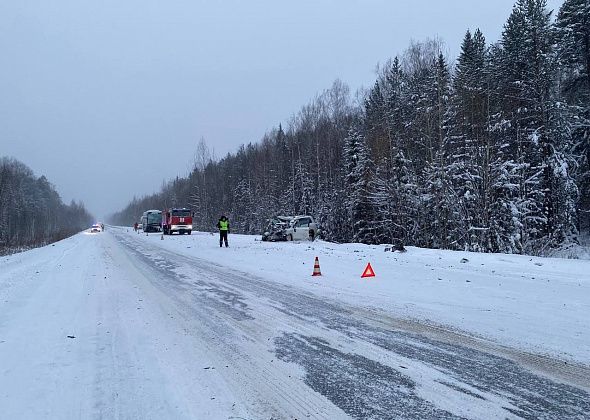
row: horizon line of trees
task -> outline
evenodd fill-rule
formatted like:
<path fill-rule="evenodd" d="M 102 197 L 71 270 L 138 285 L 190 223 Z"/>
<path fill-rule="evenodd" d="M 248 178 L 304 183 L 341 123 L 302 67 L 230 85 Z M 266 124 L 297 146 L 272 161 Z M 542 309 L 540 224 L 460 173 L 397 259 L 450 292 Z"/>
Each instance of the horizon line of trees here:
<path fill-rule="evenodd" d="M 554 21 L 544 0 L 517 0 L 498 42 L 489 45 L 480 29 L 466 32 L 457 62 L 449 65 L 441 40 L 413 41 L 406 51 L 380 68 L 374 85 L 357 100 L 352 100 L 348 87 L 339 80 L 298 112 L 284 130 L 282 125 L 266 134 L 259 143 L 244 145 L 236 152 L 216 161 L 203 140 L 198 145 L 194 168 L 186 178 L 178 178 L 164 185 L 159 193 L 137 199 L 110 218 L 112 223 L 130 225 L 148 208 L 189 207 L 196 211 L 195 229 L 212 230 L 219 215 L 228 215 L 236 232 L 262 233 L 268 217 L 279 214 L 311 214 L 319 220 L 323 238 L 337 242 L 388 243 L 470 251 L 538 254 L 577 244 L 580 231 L 590 228 L 590 0 L 565 0 Z"/>
<path fill-rule="evenodd" d="M 0 255 L 16 252 L 21 250 L 44 245 L 63 239 L 81 231 L 90 225 L 93 219 L 84 206 L 83 202 L 72 202 L 68 205 L 64 204 L 54 187 L 44 176 L 37 178 L 31 169 L 16 159 L 4 157 L 0 157 Z"/>

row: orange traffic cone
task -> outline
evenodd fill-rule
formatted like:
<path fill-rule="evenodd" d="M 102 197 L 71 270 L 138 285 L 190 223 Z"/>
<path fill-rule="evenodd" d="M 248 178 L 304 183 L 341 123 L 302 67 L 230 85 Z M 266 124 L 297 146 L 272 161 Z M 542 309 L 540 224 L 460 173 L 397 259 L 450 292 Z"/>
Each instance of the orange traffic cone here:
<path fill-rule="evenodd" d="M 320 266 L 318 257 L 316 255 L 315 259 L 314 268 L 312 275 L 313 276 L 321 276 Z"/>
<path fill-rule="evenodd" d="M 374 277 L 375 277 L 375 273 L 370 263 L 368 263 L 362 275 L 361 274 L 361 278 Z"/>

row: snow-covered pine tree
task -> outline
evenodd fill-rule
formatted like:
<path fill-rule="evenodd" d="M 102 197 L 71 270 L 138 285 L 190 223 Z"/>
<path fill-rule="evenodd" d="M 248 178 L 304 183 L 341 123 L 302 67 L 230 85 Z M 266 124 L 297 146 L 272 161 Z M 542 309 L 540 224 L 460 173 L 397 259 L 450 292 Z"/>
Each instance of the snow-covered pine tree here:
<path fill-rule="evenodd" d="M 432 242 L 434 221 L 432 215 L 433 208 L 429 208 L 429 195 L 426 177 L 426 168 L 430 168 L 434 161 L 441 143 L 440 130 L 442 123 L 442 118 L 439 114 L 439 88 L 437 78 L 437 61 L 441 47 L 440 41 L 430 40 L 423 43 L 413 43 L 405 53 L 402 61 L 405 76 L 404 93 L 403 119 L 405 123 L 403 133 L 403 155 L 410 164 L 416 183 L 419 187 L 414 192 L 413 203 L 415 204 L 412 215 L 413 226 L 409 234 L 415 245 L 428 247 Z"/>
<path fill-rule="evenodd" d="M 407 136 L 405 155 L 414 164 L 414 169 L 418 175 L 422 172 L 428 162 L 432 161 L 436 152 L 436 144 L 438 137 L 436 130 L 438 119 L 433 111 L 436 106 L 436 87 L 433 62 L 435 56 L 425 53 L 429 56 L 419 62 L 406 73 L 406 92 L 407 100 L 404 107 L 407 126 L 405 131 Z"/>
<path fill-rule="evenodd" d="M 372 154 L 372 159 L 376 168 L 376 174 L 370 187 L 372 204 L 374 208 L 374 220 L 371 220 L 375 233 L 374 241 L 378 243 L 386 243 L 391 241 L 393 224 L 392 215 L 392 207 L 396 196 L 392 189 L 393 185 L 390 180 L 389 156 L 391 152 L 391 129 L 389 125 L 388 104 L 384 94 L 389 95 L 390 88 L 388 75 L 378 79 L 369 93 L 364 103 L 364 117 L 363 122 L 365 143 Z M 382 90 L 381 84 L 385 85 Z"/>
<path fill-rule="evenodd" d="M 380 80 L 377 80 L 370 91 L 364 104 L 365 112 L 365 117 L 363 122 L 364 126 L 365 140 L 372 160 L 377 163 L 388 155 L 387 151 L 389 146 L 389 138 L 386 123 L 386 108 Z"/>
<path fill-rule="evenodd" d="M 484 250 L 489 226 L 489 194 L 491 145 L 488 130 L 488 108 L 489 96 L 486 73 L 486 43 L 483 35 L 478 28 L 473 35 L 467 31 L 462 44 L 453 79 L 453 91 L 446 122 L 447 134 L 447 145 L 451 159 L 447 170 L 457 199 L 457 206 L 463 220 L 462 231 L 456 231 L 455 240 L 463 249 L 476 251 Z"/>
<path fill-rule="evenodd" d="M 490 207 L 489 212 L 490 216 L 486 247 L 487 251 L 511 254 L 523 252 L 522 240 L 523 224 L 519 198 L 520 186 L 520 172 L 518 164 L 509 158 L 508 144 L 499 145 L 494 159 L 491 163 Z M 501 123 L 492 129 L 492 133 L 501 133 L 504 129 Z"/>
<path fill-rule="evenodd" d="M 563 99 L 568 105 L 568 123 L 571 130 L 572 152 L 578 156 L 578 171 L 576 175 L 576 181 L 580 191 L 580 227 L 585 230 L 590 229 L 590 0 L 565 0 L 559 11 L 555 24 L 556 46 L 556 51 L 558 66 L 557 78 L 559 91 Z"/>
<path fill-rule="evenodd" d="M 410 162 L 404 157 L 404 151 L 406 134 L 405 129 L 407 123 L 404 119 L 405 103 L 405 79 L 399 59 L 396 57 L 388 64 L 365 105 L 365 128 L 373 137 L 377 132 L 381 137 L 382 146 L 379 153 L 372 153 L 378 159 L 375 163 L 376 171 L 373 183 L 371 187 L 378 241 L 385 243 L 391 243 L 399 247 L 408 243 L 409 235 L 410 213 L 416 209 L 411 200 L 416 194 L 416 184 L 409 185 L 411 177 L 409 173 Z"/>
<path fill-rule="evenodd" d="M 297 159 L 295 163 L 295 170 L 294 174 L 295 182 L 293 183 L 295 190 L 294 197 L 295 195 L 295 213 L 305 215 L 314 215 L 314 185 L 307 168 L 301 159 Z"/>
<path fill-rule="evenodd" d="M 383 155 L 377 165 L 374 181 L 371 188 L 373 204 L 375 213 L 375 225 L 378 231 L 377 235 L 379 242 L 390 243 L 400 248 L 414 239 L 410 237 L 410 229 L 412 215 L 416 210 L 415 201 L 417 187 L 411 172 L 411 162 L 405 158 L 404 153 L 405 122 L 404 117 L 404 78 L 398 58 L 394 59 L 383 80 L 383 90 L 385 94 L 385 102 L 384 125 L 389 151 Z"/>
<path fill-rule="evenodd" d="M 555 32 L 557 44 L 558 59 L 563 66 L 564 76 L 561 82 L 561 88 L 571 102 L 585 102 L 587 106 L 590 93 L 590 0 L 565 0 L 558 13 L 555 24 Z"/>
<path fill-rule="evenodd" d="M 549 58 L 551 43 L 550 13 L 546 9 L 546 0 L 518 0 L 504 28 L 501 44 L 500 61 L 499 105 L 501 118 L 509 122 L 504 133 L 508 136 L 501 141 L 510 145 L 507 151 L 516 163 L 519 181 L 518 198 L 515 204 L 522 225 L 521 240 L 526 252 L 533 252 L 544 246 L 548 240 L 554 219 L 553 204 L 550 200 L 552 184 L 552 172 L 548 167 L 554 149 L 551 145 L 552 140 L 548 136 L 547 129 L 550 101 L 549 96 L 552 72 Z"/>
<path fill-rule="evenodd" d="M 362 243 L 371 244 L 377 243 L 375 235 L 376 231 L 374 226 L 375 214 L 373 205 L 371 188 L 373 177 L 372 164 L 364 137 L 356 127 L 352 127 L 344 143 L 344 162 L 346 170 L 346 180 L 347 206 L 349 213 L 350 227 L 353 241 Z"/>
<path fill-rule="evenodd" d="M 250 226 L 251 220 L 250 216 L 252 212 L 252 192 L 250 187 L 250 183 L 248 179 L 242 178 L 238 182 L 233 191 L 233 205 L 229 216 L 232 224 L 237 232 L 250 233 Z"/>
<path fill-rule="evenodd" d="M 322 238 L 328 238 L 332 241 L 343 243 L 352 241 L 352 233 L 349 227 L 351 222 L 348 207 L 348 201 L 346 191 L 340 188 L 335 187 L 329 187 L 322 191 L 318 213 L 318 220 L 320 224 L 320 234 Z"/>
<path fill-rule="evenodd" d="M 405 75 L 398 57 L 395 57 L 385 74 L 383 84 L 385 115 L 385 125 L 389 148 L 388 156 L 377 168 L 374 189 L 374 200 L 377 213 L 377 219 L 382 225 L 388 237 L 386 241 L 398 247 L 402 247 L 409 242 L 411 214 L 416 212 L 415 200 L 417 188 L 411 168 L 411 162 L 405 158 L 404 150 L 407 146 L 405 142 L 407 138 L 406 128 L 407 124 L 405 110 L 407 99 L 407 88 Z"/>
<path fill-rule="evenodd" d="M 519 206 L 520 188 L 521 177 L 516 160 L 517 153 L 512 140 L 514 133 L 511 120 L 505 117 L 501 95 L 504 82 L 502 78 L 503 66 L 501 46 L 497 44 L 491 47 L 489 53 L 488 78 L 490 85 L 489 91 L 495 93 L 490 102 L 488 129 L 490 138 L 489 171 L 490 178 L 489 187 L 486 192 L 489 201 L 489 220 L 484 250 L 489 252 L 510 253 L 521 253 L 523 249 L 521 238 L 523 228 L 521 210 Z"/>
<path fill-rule="evenodd" d="M 428 241 L 431 246 L 438 248 L 462 248 L 461 240 L 465 230 L 460 212 L 461 203 L 458 199 L 450 177 L 455 158 L 449 136 L 449 117 L 450 113 L 449 104 L 451 94 L 450 75 L 444 56 L 441 53 L 433 63 L 432 80 L 435 89 L 429 89 L 432 93 L 431 104 L 432 114 L 431 119 L 435 121 L 434 130 L 435 137 L 431 143 L 434 155 L 425 168 L 423 201 L 425 210 L 431 215 L 429 222 L 430 237 Z M 428 220 L 426 214 L 424 220 Z"/>
<path fill-rule="evenodd" d="M 396 232 L 397 222 L 395 213 L 396 205 L 399 201 L 397 185 L 393 182 L 389 164 L 386 159 L 382 164 L 376 166 L 375 176 L 371 188 L 372 195 L 371 196 L 375 213 L 374 228 L 375 226 L 375 239 L 377 243 L 403 243 L 402 238 L 396 239 Z"/>
<path fill-rule="evenodd" d="M 553 247 L 566 246 L 574 243 L 578 243 L 577 214 L 579 198 L 579 189 L 572 175 L 575 171 L 578 163 L 572 152 L 574 149 L 572 123 L 573 119 L 570 113 L 571 109 L 566 103 L 556 101 L 549 111 L 548 136 L 552 141 L 550 145 L 552 149 L 547 165 L 551 173 L 551 180 L 552 184 L 549 190 L 553 211 L 553 221 L 550 225 L 552 229 L 549 233 L 549 241 L 548 246 Z"/>

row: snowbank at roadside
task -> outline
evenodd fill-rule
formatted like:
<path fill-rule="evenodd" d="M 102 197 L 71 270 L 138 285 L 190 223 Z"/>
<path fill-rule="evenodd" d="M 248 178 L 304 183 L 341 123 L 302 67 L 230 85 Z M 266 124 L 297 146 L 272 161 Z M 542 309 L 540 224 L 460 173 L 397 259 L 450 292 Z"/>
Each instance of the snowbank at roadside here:
<path fill-rule="evenodd" d="M 590 364 L 590 261 L 498 254 L 487 254 L 423 249 L 411 247 L 404 253 L 384 252 L 385 247 L 356 244 L 335 244 L 321 241 L 311 242 L 268 243 L 255 236 L 230 235 L 230 248 L 219 248 L 217 235 L 195 232 L 191 235 L 180 236 L 140 235 L 145 240 L 176 252 L 197 257 L 272 281 L 291 284 L 316 294 L 353 303 L 357 305 L 381 308 L 394 316 L 418 319 L 455 328 L 508 345 Z M 360 279 L 361 274 L 369 261 L 376 272 L 376 278 Z M 320 260 L 322 277 L 311 277 L 315 256 Z M 132 235 L 137 235 L 130 229 L 126 230 Z"/>

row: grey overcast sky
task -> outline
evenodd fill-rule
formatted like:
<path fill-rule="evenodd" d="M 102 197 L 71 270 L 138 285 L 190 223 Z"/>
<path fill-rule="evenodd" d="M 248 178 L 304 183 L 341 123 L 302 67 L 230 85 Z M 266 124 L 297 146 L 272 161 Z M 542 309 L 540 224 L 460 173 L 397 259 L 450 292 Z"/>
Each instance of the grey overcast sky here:
<path fill-rule="evenodd" d="M 38 176 L 46 175 L 66 202 L 83 199 L 88 209 L 99 218 L 126 205 L 134 197 L 157 191 L 164 180 L 187 174 L 196 144 L 202 136 L 220 157 L 236 149 L 242 143 L 257 142 L 268 129 L 285 122 L 317 93 L 330 86 L 337 77 L 349 85 L 353 92 L 374 82 L 376 65 L 404 51 L 410 41 L 438 36 L 446 42 L 451 58 L 456 57 L 465 29 L 481 28 L 489 42 L 498 40 L 514 0 L 253 0 L 249 1 L 149 0 L 7 0 L 0 2 L 0 156 L 12 156 L 30 166 Z M 557 10 L 563 0 L 548 0 L 549 9 Z"/>

